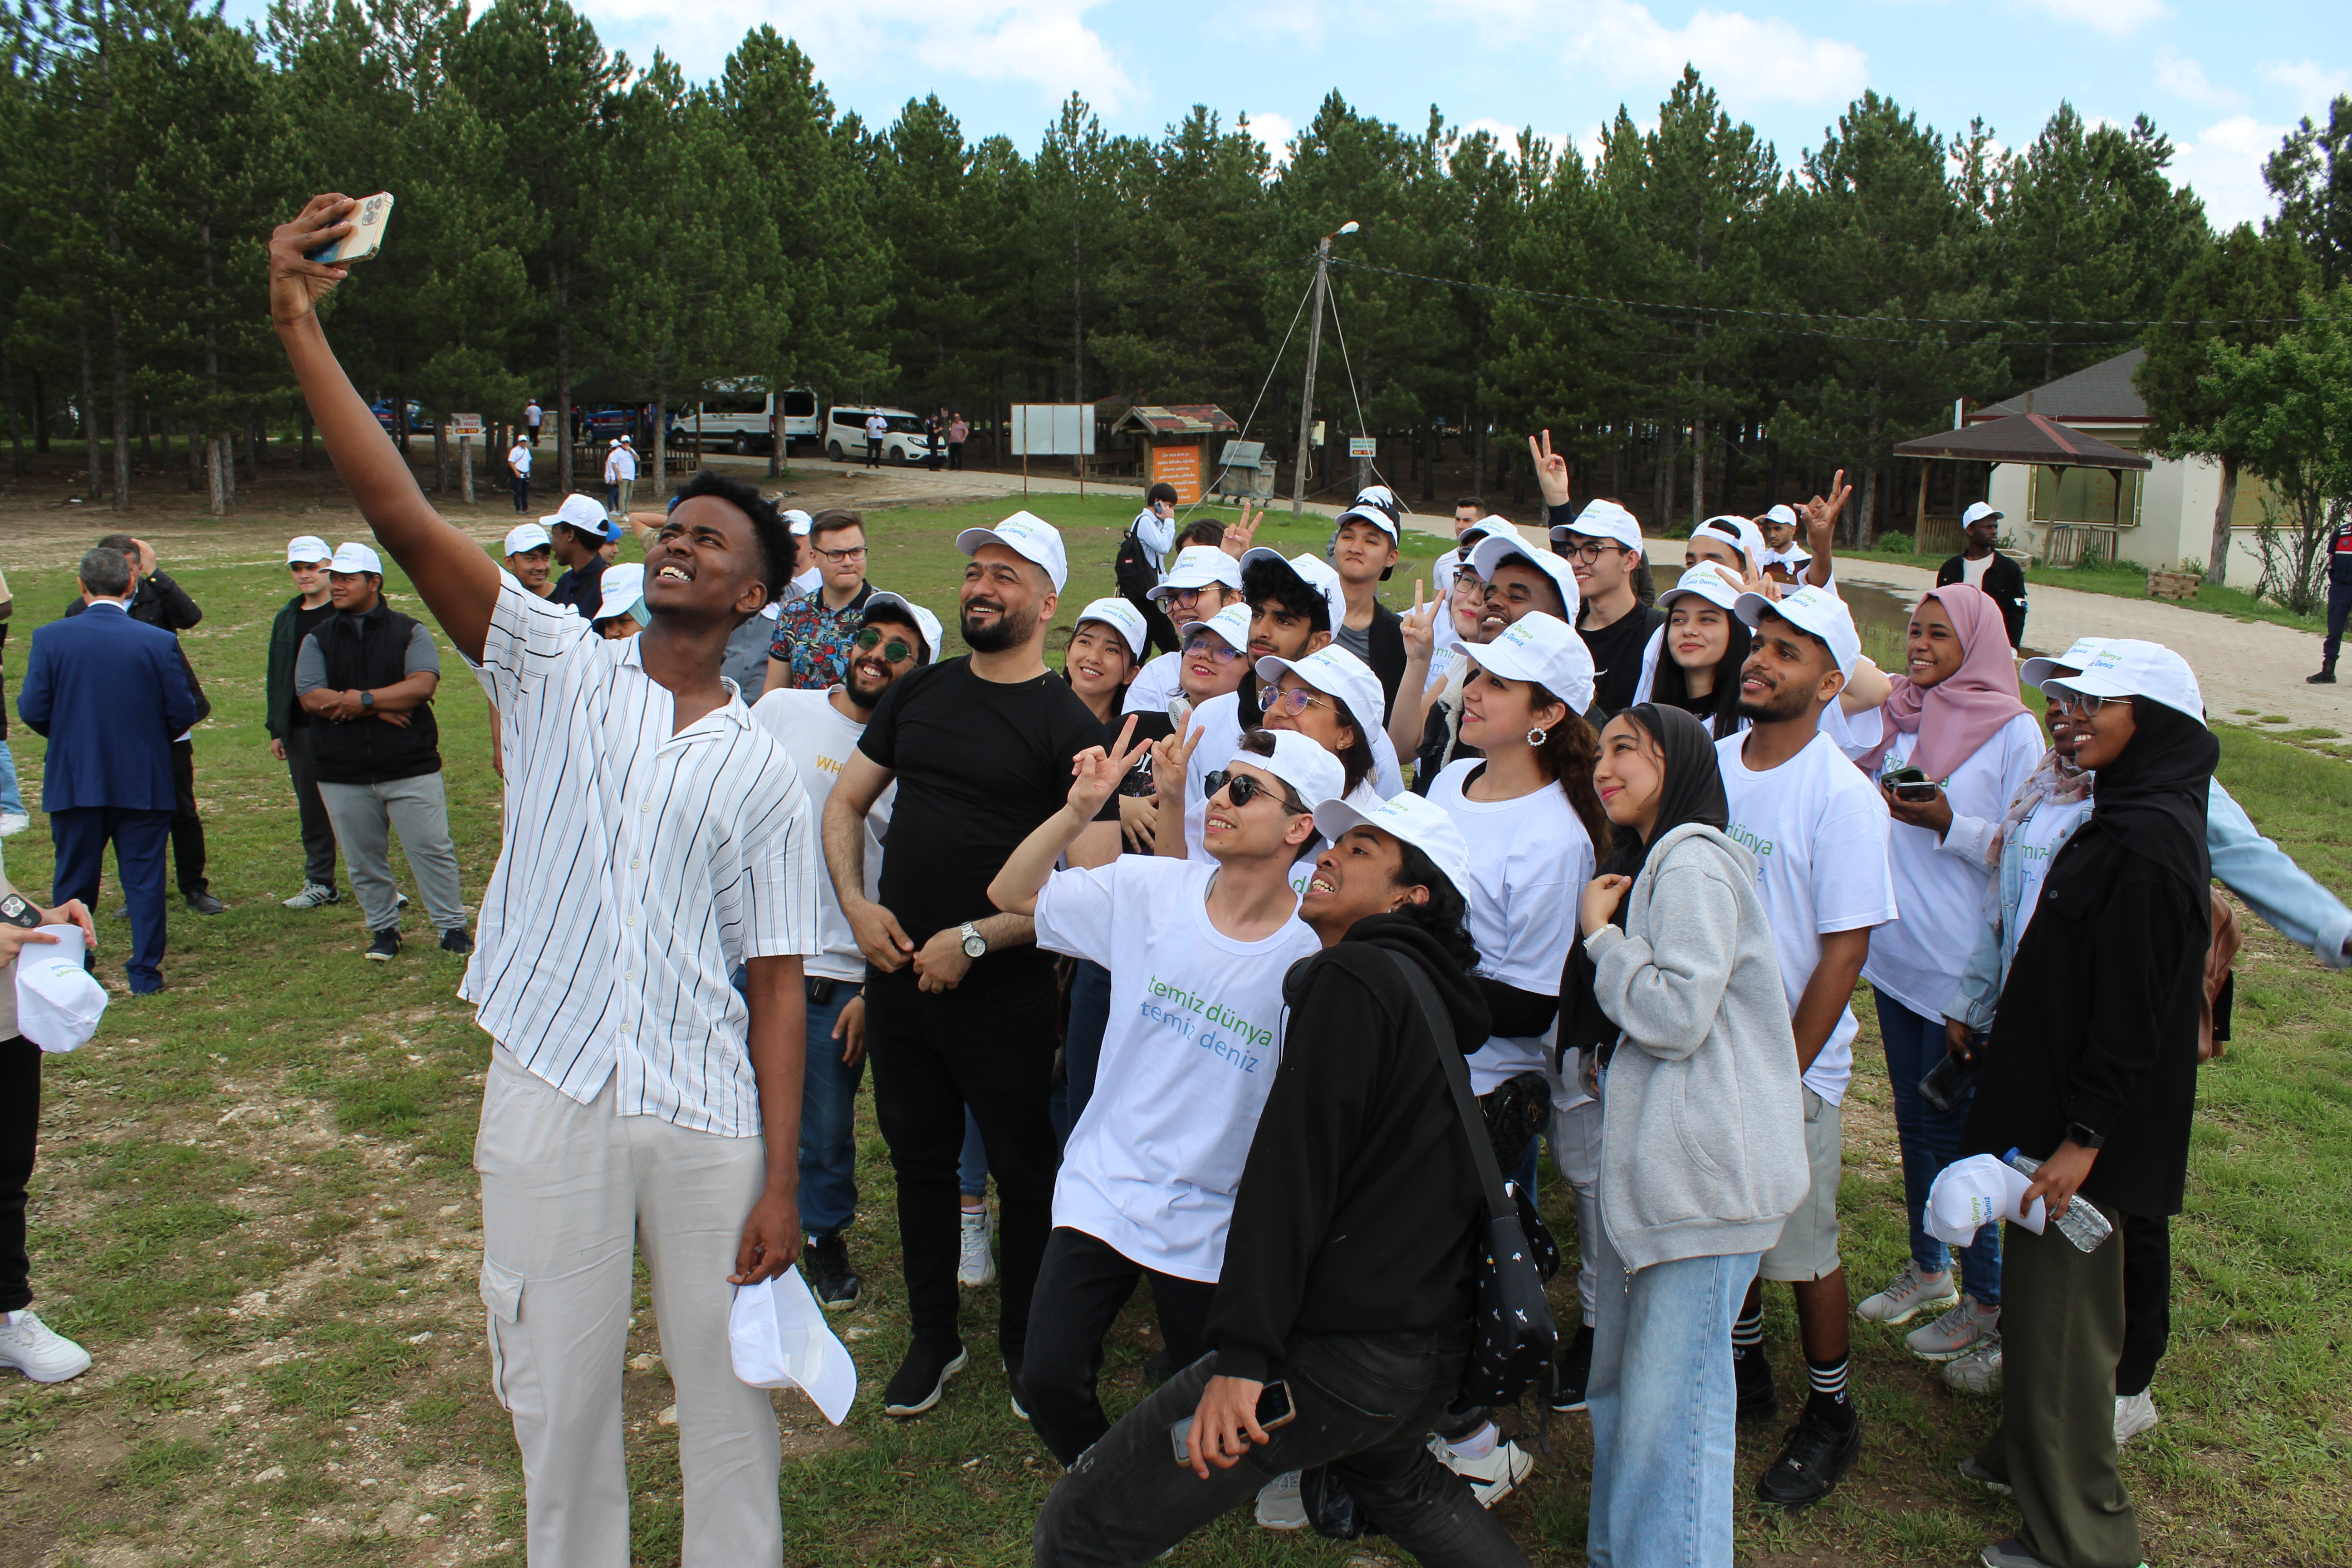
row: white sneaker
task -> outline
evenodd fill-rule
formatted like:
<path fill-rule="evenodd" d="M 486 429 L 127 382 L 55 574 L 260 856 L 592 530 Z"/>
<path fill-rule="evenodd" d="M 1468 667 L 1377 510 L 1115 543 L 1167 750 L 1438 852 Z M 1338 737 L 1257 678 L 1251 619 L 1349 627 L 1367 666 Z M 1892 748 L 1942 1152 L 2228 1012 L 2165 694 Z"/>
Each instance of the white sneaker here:
<path fill-rule="evenodd" d="M 2151 1429 L 2158 1423 L 2159 1416 L 2149 1392 L 2145 1390 L 2135 1395 L 2116 1397 L 2115 1405 L 2115 1440 L 2119 1449 L 2132 1438 Z"/>
<path fill-rule="evenodd" d="M 1489 1509 L 1509 1496 L 1536 1467 L 1536 1459 L 1507 1439 L 1500 1439 L 1487 1457 L 1473 1459 L 1457 1455 L 1443 1439 L 1433 1434 L 1427 1446 L 1439 1461 L 1471 1483 L 1474 1495 L 1482 1508 Z"/>
<path fill-rule="evenodd" d="M 1906 1321 L 1922 1311 L 1939 1311 L 1958 1303 L 1959 1295 L 1950 1269 L 1936 1276 L 1922 1271 L 1916 1259 L 1906 1258 L 1902 1269 L 1885 1289 L 1862 1300 L 1854 1310 L 1860 1318 L 1894 1326 Z"/>
<path fill-rule="evenodd" d="M 297 894 L 282 900 L 283 907 L 295 910 L 310 910 L 333 904 L 340 900 L 340 894 L 334 887 L 307 882 L 303 889 Z"/>
<path fill-rule="evenodd" d="M 1906 1337 L 1906 1345 L 1915 1353 L 1930 1362 L 1948 1362 L 1967 1353 L 1999 1332 L 2000 1308 L 1997 1305 L 1987 1306 L 1964 1294 L 1960 1301 L 1926 1326 L 1911 1331 Z"/>
<path fill-rule="evenodd" d="M 92 1359 L 81 1346 L 48 1329 L 31 1310 L 23 1310 L 0 1315 L 0 1363 L 16 1367 L 36 1383 L 53 1384 L 74 1378 L 89 1369 Z"/>
<path fill-rule="evenodd" d="M 960 1285 L 972 1289 L 984 1288 L 998 1279 L 997 1265 L 992 1254 L 994 1218 L 992 1211 L 965 1211 L 961 1212 L 961 1236 L 957 1278 Z"/>
<path fill-rule="evenodd" d="M 0 837 L 12 837 L 26 830 L 30 826 L 29 815 L 23 813 L 0 813 Z"/>
<path fill-rule="evenodd" d="M 1940 1373 L 1946 1385 L 1955 1391 L 1982 1395 L 1998 1393 L 2002 1382 L 2002 1345 L 1997 1329 L 1964 1354 L 1945 1363 Z"/>
<path fill-rule="evenodd" d="M 1257 1495 L 1255 1512 L 1256 1522 L 1264 1529 L 1285 1531 L 1305 1529 L 1308 1522 L 1301 1493 L 1302 1472 L 1294 1470 L 1281 1474 L 1262 1487 Z"/>

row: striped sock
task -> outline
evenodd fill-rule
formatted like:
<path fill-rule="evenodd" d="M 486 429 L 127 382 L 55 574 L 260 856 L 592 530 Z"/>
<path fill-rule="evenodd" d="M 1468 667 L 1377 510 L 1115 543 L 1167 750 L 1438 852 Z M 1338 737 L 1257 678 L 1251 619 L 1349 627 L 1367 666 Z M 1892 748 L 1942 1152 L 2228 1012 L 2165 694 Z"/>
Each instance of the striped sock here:
<path fill-rule="evenodd" d="M 1736 1318 L 1731 1329 L 1731 1341 L 1735 1362 L 1745 1359 L 1748 1353 L 1760 1348 L 1762 1335 L 1763 1311 L 1760 1301 L 1752 1313 Z"/>
<path fill-rule="evenodd" d="M 1841 1425 L 1854 1419 L 1854 1412 L 1847 1395 L 1846 1387 L 1850 1357 L 1843 1356 L 1832 1362 L 1818 1362 L 1806 1357 L 1811 1387 L 1807 1411 L 1819 1418 Z"/>

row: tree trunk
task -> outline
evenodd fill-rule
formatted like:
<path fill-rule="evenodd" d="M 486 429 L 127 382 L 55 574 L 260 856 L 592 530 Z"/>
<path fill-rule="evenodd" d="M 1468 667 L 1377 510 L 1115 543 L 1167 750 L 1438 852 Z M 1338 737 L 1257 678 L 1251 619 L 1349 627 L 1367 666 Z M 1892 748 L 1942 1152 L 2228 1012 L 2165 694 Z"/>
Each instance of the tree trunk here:
<path fill-rule="evenodd" d="M 43 378 L 38 368 L 35 367 L 31 372 L 35 450 L 36 454 L 47 454 L 50 449 L 49 410 L 45 392 Z"/>
<path fill-rule="evenodd" d="M 86 445 L 88 500 L 94 501 L 102 496 L 101 452 L 95 403 L 93 363 L 87 326 L 78 328 L 81 397 L 78 413 Z"/>
<path fill-rule="evenodd" d="M 192 417 L 188 426 L 187 458 L 188 469 L 187 488 L 192 494 L 205 489 L 206 442 L 199 421 Z"/>
<path fill-rule="evenodd" d="M 16 402 L 12 359 L 7 353 L 4 343 L 0 343 L 0 399 L 6 403 L 11 457 L 11 473 L 20 478 L 27 472 L 27 460 L 24 447 L 22 425 Z"/>
<path fill-rule="evenodd" d="M 160 454 L 160 466 L 168 467 L 172 461 L 170 447 L 171 433 L 171 418 L 168 412 L 152 417 L 152 422 L 155 426 Z"/>
<path fill-rule="evenodd" d="M 115 394 L 112 402 L 112 472 L 113 483 L 112 510 L 119 513 L 130 510 L 129 489 L 130 460 L 130 413 L 125 384 L 127 379 L 118 360 Z"/>
<path fill-rule="evenodd" d="M 666 389 L 656 386 L 654 390 L 652 407 L 653 426 L 649 442 L 653 461 L 650 491 L 657 499 L 663 495 L 667 480 L 667 447 Z"/>
<path fill-rule="evenodd" d="M 458 458 L 461 478 L 463 500 L 467 506 L 471 507 L 476 504 L 472 445 L 471 437 L 460 437 Z"/>
<path fill-rule="evenodd" d="M 558 377 L 556 447 L 558 485 L 562 495 L 569 495 L 574 486 L 574 458 L 572 445 L 572 382 L 570 342 L 567 328 L 565 274 L 558 268 L 553 278 L 554 286 L 556 369 Z"/>
<path fill-rule="evenodd" d="M 436 493 L 446 493 L 451 483 L 451 464 L 445 425 L 436 422 L 433 428 L 432 437 L 436 477 L 433 488 Z"/>
<path fill-rule="evenodd" d="M 2218 585 L 2225 584 L 2232 535 L 2231 521 L 2239 477 L 2239 463 L 2235 456 L 2224 455 L 2221 458 L 2221 476 L 2204 581 Z"/>
<path fill-rule="evenodd" d="M 1694 419 L 1691 428 L 1692 446 L 1691 463 L 1692 493 L 1691 505 L 1694 528 L 1706 513 L 1705 499 L 1706 489 L 1705 457 L 1706 451 L 1706 426 L 1704 421 Z M 1703 375 L 1700 387 L 1704 390 Z"/>
<path fill-rule="evenodd" d="M 140 435 L 141 458 L 142 463 L 151 463 L 153 458 L 153 417 L 151 399 L 142 395 L 140 400 Z"/>
<path fill-rule="evenodd" d="M 249 481 L 257 482 L 258 451 L 256 417 L 249 411 L 245 416 L 242 429 L 243 442 L 243 478 Z"/>
<path fill-rule="evenodd" d="M 209 508 L 211 514 L 217 517 L 226 515 L 229 499 L 223 439 L 215 436 L 204 443 L 209 487 Z"/>

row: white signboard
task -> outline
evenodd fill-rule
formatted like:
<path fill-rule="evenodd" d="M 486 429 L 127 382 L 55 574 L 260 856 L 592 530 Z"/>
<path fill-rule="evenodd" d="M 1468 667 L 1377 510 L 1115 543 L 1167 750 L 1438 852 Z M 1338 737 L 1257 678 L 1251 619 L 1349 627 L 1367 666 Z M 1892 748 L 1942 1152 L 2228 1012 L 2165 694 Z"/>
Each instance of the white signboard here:
<path fill-rule="evenodd" d="M 1010 425 L 1011 454 L 1016 456 L 1050 456 L 1091 455 L 1096 452 L 1094 411 L 1091 405 L 1012 405 Z"/>
<path fill-rule="evenodd" d="M 481 437 L 485 432 L 482 416 L 478 413 L 454 413 L 448 416 L 447 436 L 451 438 Z"/>
<path fill-rule="evenodd" d="M 1366 437 L 1349 437 L 1348 457 L 1352 459 L 1377 458 L 1377 438 Z"/>

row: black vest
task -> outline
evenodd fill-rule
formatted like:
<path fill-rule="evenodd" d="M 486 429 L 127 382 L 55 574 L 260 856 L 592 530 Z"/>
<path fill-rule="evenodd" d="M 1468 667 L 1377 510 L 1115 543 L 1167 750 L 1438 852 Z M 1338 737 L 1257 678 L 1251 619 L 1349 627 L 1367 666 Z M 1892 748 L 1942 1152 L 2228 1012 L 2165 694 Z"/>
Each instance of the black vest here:
<path fill-rule="evenodd" d="M 429 702 L 408 710 L 405 729 L 373 714 L 346 722 L 315 720 L 310 729 L 316 774 L 320 783 L 383 784 L 439 772 L 437 730 Z M 380 604 L 361 616 L 339 612 L 314 632 L 326 662 L 326 687 L 334 690 L 380 689 L 405 679 L 405 651 L 417 622 Z"/>

